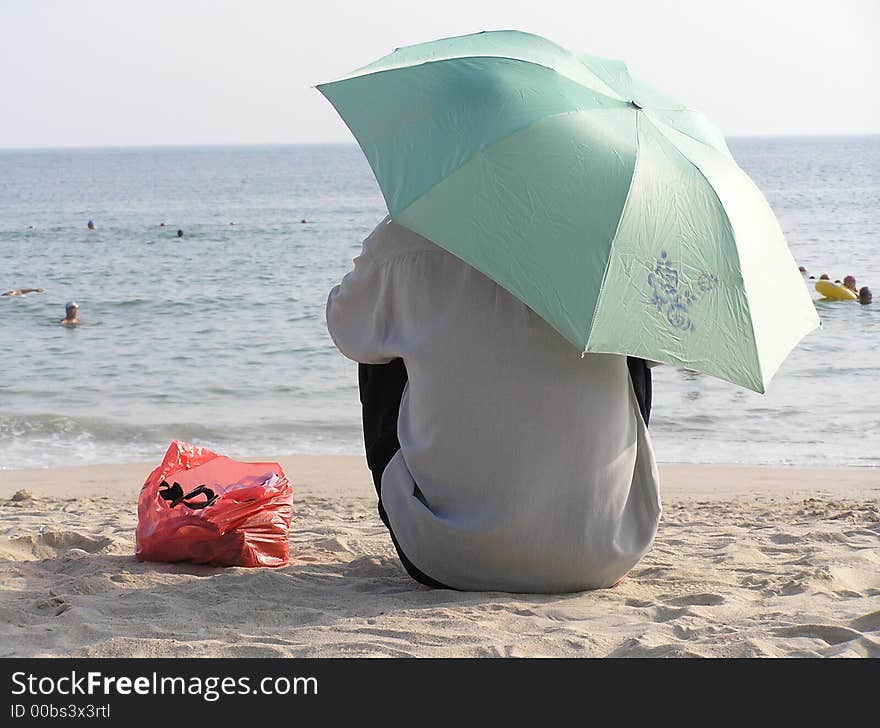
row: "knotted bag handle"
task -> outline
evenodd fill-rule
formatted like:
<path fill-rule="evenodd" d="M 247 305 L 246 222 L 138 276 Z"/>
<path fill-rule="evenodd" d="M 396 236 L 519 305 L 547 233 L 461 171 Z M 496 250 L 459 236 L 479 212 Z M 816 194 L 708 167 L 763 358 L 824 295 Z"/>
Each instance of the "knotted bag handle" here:
<path fill-rule="evenodd" d="M 205 485 L 200 485 L 188 493 L 184 494 L 181 485 L 176 482 L 172 485 L 163 480 L 160 484 L 160 489 L 158 495 L 163 499 L 170 502 L 170 507 L 172 509 L 181 504 L 193 510 L 203 509 L 218 501 L 219 495 Z M 201 502 L 193 502 L 191 501 L 201 495 L 205 495 L 206 500 Z"/>

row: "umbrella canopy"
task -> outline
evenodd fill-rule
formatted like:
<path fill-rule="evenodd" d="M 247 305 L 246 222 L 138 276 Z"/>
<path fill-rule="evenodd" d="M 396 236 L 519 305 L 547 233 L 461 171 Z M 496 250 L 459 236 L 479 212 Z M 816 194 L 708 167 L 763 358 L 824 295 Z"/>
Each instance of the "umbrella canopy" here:
<path fill-rule="evenodd" d="M 393 218 L 469 263 L 516 296 L 583 351 L 625 354 L 687 367 L 763 392 L 789 351 L 820 322 L 776 219 L 760 191 L 732 158 L 722 134 L 698 113 L 635 78 L 622 62 L 571 52 L 537 35 L 499 30 L 405 47 L 336 81 L 318 86 L 353 132 L 373 170 Z"/>

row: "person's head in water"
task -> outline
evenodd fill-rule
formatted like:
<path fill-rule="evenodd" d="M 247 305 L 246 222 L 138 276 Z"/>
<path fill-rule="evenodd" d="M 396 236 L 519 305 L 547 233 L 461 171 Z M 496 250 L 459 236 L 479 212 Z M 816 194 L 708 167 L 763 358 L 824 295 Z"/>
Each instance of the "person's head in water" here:
<path fill-rule="evenodd" d="M 91 220 L 88 220 L 87 226 L 89 230 L 95 230 L 96 226 L 94 221 L 90 219 Z"/>
<path fill-rule="evenodd" d="M 859 300 L 860 304 L 865 305 L 872 303 L 872 293 L 869 287 L 865 286 L 858 291 L 859 296 Z"/>
<path fill-rule="evenodd" d="M 178 229 L 177 232 L 177 236 L 178 238 L 182 238 L 184 236 L 184 232 L 182 229 Z"/>
<path fill-rule="evenodd" d="M 820 277 L 820 280 L 830 280 L 829 276 L 828 275 L 823 273 Z"/>
<path fill-rule="evenodd" d="M 60 321 L 61 324 L 68 325 L 74 325 L 79 324 L 78 313 L 78 304 L 74 301 L 70 301 L 65 306 L 65 318 Z"/>
<path fill-rule="evenodd" d="M 858 292 L 858 289 L 856 285 L 856 279 L 851 275 L 847 275 L 843 280 L 843 286 L 854 292 Z"/>
<path fill-rule="evenodd" d="M 806 268 L 803 266 L 799 266 L 799 272 L 803 274 L 804 274 L 808 272 Z"/>

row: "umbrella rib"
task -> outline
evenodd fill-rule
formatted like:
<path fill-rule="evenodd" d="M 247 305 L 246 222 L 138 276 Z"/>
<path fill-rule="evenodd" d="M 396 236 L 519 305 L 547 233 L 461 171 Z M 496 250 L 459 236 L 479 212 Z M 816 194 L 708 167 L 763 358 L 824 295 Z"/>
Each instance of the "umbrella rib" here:
<path fill-rule="evenodd" d="M 614 244 L 617 238 L 627 206 L 628 206 L 634 183 L 640 158 L 641 142 L 638 131 L 638 127 L 642 114 L 636 114 L 636 149 L 635 160 L 633 166 L 633 170 L 627 191 L 617 224 L 609 247 L 609 260 L 614 248 Z M 586 336 L 584 349 L 581 355 L 582 359 L 588 352 L 589 344 L 595 322 L 599 309 L 599 304 L 605 289 L 605 285 L 610 265 L 606 263 L 596 300 L 596 304 L 594 308 L 590 323 L 586 331 Z"/>
<path fill-rule="evenodd" d="M 593 88 L 554 67 L 535 61 L 508 55 L 494 55 L 476 54 L 449 57 L 436 59 L 428 59 L 413 63 L 361 73 L 356 73 L 333 80 L 316 86 L 319 91 L 323 87 L 347 81 L 417 68 L 421 66 L 471 59 L 495 59 L 508 60 L 535 66 L 551 71 L 581 86 L 590 91 L 615 101 L 628 101 L 607 84 L 594 72 L 585 65 L 581 64 L 584 69 L 604 90 Z"/>
<path fill-rule="evenodd" d="M 648 120 L 652 125 L 668 142 L 678 155 L 694 168 L 707 185 L 718 205 L 736 244 L 736 233 L 733 223 L 728 214 L 726 209 L 713 184 L 699 166 L 684 153 L 664 131 L 662 121 L 660 125 L 648 116 Z M 759 393 L 766 394 L 766 381 L 757 344 L 757 335 L 750 305 L 746 299 L 746 309 L 750 328 L 752 335 L 754 358 L 761 381 L 758 383 L 760 388 Z M 739 274 L 742 278 L 742 267 L 739 246 L 735 244 L 736 259 L 739 266 Z M 689 138 L 694 138 L 675 129 L 676 133 L 681 133 Z M 711 145 L 705 145 L 712 149 L 717 152 Z"/>
<path fill-rule="evenodd" d="M 587 113 L 591 110 L 581 109 L 576 109 L 556 113 L 537 118 L 522 126 L 512 130 L 475 151 L 475 153 L 430 186 L 415 199 L 396 213 L 392 213 L 392 217 L 402 215 L 425 196 L 431 193 L 434 189 L 471 163 L 480 155 L 501 143 L 534 126 L 545 121 L 570 115 Z"/>
<path fill-rule="evenodd" d="M 662 132 L 661 125 L 673 128 L 676 132 L 688 137 L 694 141 L 710 148 L 716 151 L 721 151 L 707 142 L 681 129 L 670 123 L 656 119 L 651 112 L 653 108 L 663 111 L 688 111 L 696 114 L 700 113 L 695 109 L 685 106 L 679 109 L 668 109 L 660 107 L 652 107 L 652 109 L 646 109 L 647 115 L 655 127 Z M 726 141 L 722 134 L 722 140 Z M 732 157 L 728 150 L 728 156 Z"/>

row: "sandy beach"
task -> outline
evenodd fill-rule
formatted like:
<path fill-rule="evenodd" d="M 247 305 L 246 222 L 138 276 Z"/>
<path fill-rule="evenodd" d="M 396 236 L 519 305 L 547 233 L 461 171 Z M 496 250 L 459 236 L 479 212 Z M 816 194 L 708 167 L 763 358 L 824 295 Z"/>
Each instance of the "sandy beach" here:
<path fill-rule="evenodd" d="M 361 457 L 293 456 L 279 459 L 295 486 L 296 513 L 291 534 L 293 562 L 286 568 L 255 570 L 136 562 L 133 556 L 137 495 L 151 463 L 0 472 L 0 656 L 726 656 L 880 656 L 880 471 L 674 466 L 661 468 L 664 514 L 654 548 L 621 585 L 609 590 L 552 596 L 432 591 L 409 580 L 376 513 L 371 481 Z"/>

